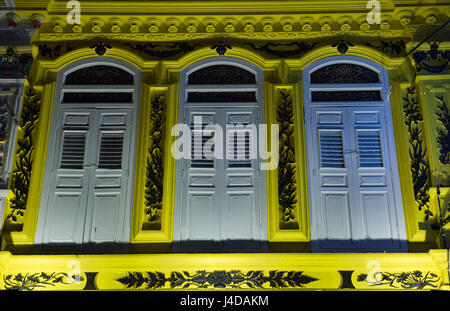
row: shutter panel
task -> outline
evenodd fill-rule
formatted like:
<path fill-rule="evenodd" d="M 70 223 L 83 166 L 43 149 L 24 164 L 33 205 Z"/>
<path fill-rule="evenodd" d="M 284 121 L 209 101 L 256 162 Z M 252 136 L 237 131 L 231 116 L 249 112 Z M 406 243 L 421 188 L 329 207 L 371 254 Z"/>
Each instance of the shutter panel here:
<path fill-rule="evenodd" d="M 105 169 L 122 169 L 123 140 L 123 133 L 104 133 L 101 137 L 100 149 L 99 160 L 98 168 Z"/>
<path fill-rule="evenodd" d="M 237 167 L 242 168 L 247 167 L 245 168 L 251 167 L 250 152 L 250 132 L 243 130 L 229 130 L 228 133 L 228 140 L 227 153 L 228 159 L 235 159 L 233 160 L 229 160 L 228 167 L 233 168 Z"/>
<path fill-rule="evenodd" d="M 212 152 L 209 152 L 204 153 L 204 148 L 206 143 L 210 140 L 215 137 L 215 131 L 210 130 L 204 131 L 206 130 L 197 131 L 199 130 L 194 130 L 194 126 L 192 123 L 191 128 L 191 167 L 200 168 L 214 168 L 214 161 L 212 151 L 213 153 L 215 149 L 215 144 L 210 148 Z M 199 140 L 197 139 L 201 138 L 201 144 L 195 144 L 195 140 Z M 203 124 L 202 128 L 203 128 L 207 125 Z"/>
<path fill-rule="evenodd" d="M 343 145 L 342 136 L 342 132 L 338 130 L 333 131 L 319 131 L 320 151 L 321 167 L 336 168 L 345 168 L 344 161 Z"/>
<path fill-rule="evenodd" d="M 361 167 L 383 167 L 382 151 L 381 148 L 380 133 L 378 130 L 364 131 L 359 130 L 357 133 L 357 138 L 359 165 Z"/>
<path fill-rule="evenodd" d="M 86 133 L 81 133 L 65 132 L 64 134 L 62 152 L 60 166 L 61 169 L 83 169 L 84 163 L 85 152 L 86 142 Z"/>

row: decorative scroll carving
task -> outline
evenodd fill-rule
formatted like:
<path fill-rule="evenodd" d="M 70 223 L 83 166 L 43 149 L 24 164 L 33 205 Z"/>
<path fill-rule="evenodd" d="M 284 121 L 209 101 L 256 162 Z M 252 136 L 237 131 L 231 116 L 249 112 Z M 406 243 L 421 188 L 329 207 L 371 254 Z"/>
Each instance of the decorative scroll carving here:
<path fill-rule="evenodd" d="M 64 53 L 66 53 L 75 50 L 76 48 L 68 44 L 64 45 L 64 46 L 60 44 L 57 45 L 52 47 L 47 45 L 48 44 L 41 44 L 38 46 L 39 50 L 39 55 L 44 58 L 49 59 L 54 59 L 59 57 Z"/>
<path fill-rule="evenodd" d="M 295 219 L 294 209 L 297 203 L 296 167 L 295 155 L 294 132 L 294 116 L 292 102 L 292 98 L 290 94 L 284 91 L 280 91 L 281 100 L 277 110 L 277 120 L 280 126 L 280 131 L 279 135 L 280 143 L 280 155 L 278 171 L 278 189 L 279 203 L 282 215 L 281 223 L 286 223 Z"/>
<path fill-rule="evenodd" d="M 220 43 L 214 44 L 211 48 L 211 49 L 215 49 L 218 54 L 222 56 L 223 55 L 227 52 L 228 49 L 232 49 L 231 45 L 227 44 L 222 41 L 218 42 Z"/>
<path fill-rule="evenodd" d="M 112 47 L 111 45 L 103 42 L 100 42 L 98 43 L 89 47 L 92 49 L 95 49 L 96 54 L 100 56 L 103 56 L 107 51 L 107 49 L 111 49 Z"/>
<path fill-rule="evenodd" d="M 356 83 L 380 83 L 380 78 L 378 73 L 364 66 L 354 64 L 342 63 L 340 64 L 334 64 L 323 67 L 315 71 L 311 75 L 311 84 L 324 84 L 349 83 L 347 84 Z"/>
<path fill-rule="evenodd" d="M 380 40 L 380 44 L 378 45 L 374 45 L 371 43 L 366 43 L 366 46 L 374 48 L 381 52 L 390 54 L 398 56 L 405 51 L 406 45 L 404 41 L 402 40 L 397 42 Z"/>
<path fill-rule="evenodd" d="M 33 161 L 34 144 L 33 137 L 33 132 L 39 120 L 40 106 L 40 98 L 33 87 L 28 87 L 25 93 L 24 103 L 23 105 L 19 131 L 20 135 L 17 142 L 16 167 L 11 176 L 12 184 L 12 192 L 14 196 L 11 200 L 11 213 L 6 217 L 14 222 L 18 222 L 18 216 L 23 216 L 26 207 L 31 176 Z"/>
<path fill-rule="evenodd" d="M 351 43 L 344 40 L 340 40 L 342 41 L 333 44 L 332 47 L 337 47 L 337 49 L 341 54 L 345 54 L 348 51 L 349 47 L 353 47 L 355 45 Z"/>
<path fill-rule="evenodd" d="M 177 42 L 170 45 L 164 45 L 148 43 L 144 44 L 140 43 L 136 44 L 125 44 L 135 50 L 140 51 L 138 52 L 143 52 L 152 57 L 161 58 L 168 58 L 176 55 L 181 53 L 185 53 L 193 51 L 198 45 L 196 44 L 192 44 L 185 42 Z"/>
<path fill-rule="evenodd" d="M 423 289 L 428 286 L 432 288 L 437 288 L 440 277 L 437 275 L 429 271 L 424 275 L 422 271 L 417 271 L 396 273 L 382 272 L 378 271 L 374 273 L 372 280 L 369 280 L 367 274 L 360 274 L 357 278 L 357 282 L 366 282 L 372 286 L 388 285 L 391 287 L 396 288 L 400 287 L 404 289 L 415 289 L 419 290 Z"/>
<path fill-rule="evenodd" d="M 443 128 L 438 129 L 438 134 L 437 141 L 440 147 L 439 150 L 440 155 L 439 158 L 441 163 L 445 165 L 450 165 L 450 112 L 448 107 L 444 100 L 443 96 L 435 96 L 439 103 L 437 107 L 439 111 L 436 114 L 437 118 L 442 124 Z"/>
<path fill-rule="evenodd" d="M 261 52 L 265 52 L 276 57 L 285 58 L 294 56 L 298 56 L 303 53 L 313 49 L 317 43 L 309 44 L 302 42 L 293 42 L 289 43 L 267 43 L 259 47 L 252 43 L 246 43 L 250 46 L 255 50 Z M 293 49 L 276 49 L 273 47 L 297 47 Z"/>
<path fill-rule="evenodd" d="M 439 43 L 431 43 L 429 51 L 423 52 L 425 51 L 417 52 L 413 53 L 413 57 L 415 61 L 417 71 L 425 70 L 431 73 L 439 73 L 449 68 L 450 56 L 450 51 L 439 51 Z"/>
<path fill-rule="evenodd" d="M 156 222 L 159 218 L 159 212 L 162 208 L 163 190 L 164 166 L 164 151 L 163 147 L 164 143 L 164 137 L 165 115 L 166 97 L 156 93 L 151 102 L 151 107 L 152 107 L 150 119 L 152 125 L 150 133 L 150 146 L 148 150 L 146 174 L 147 176 L 145 187 L 145 204 L 147 208 L 146 212 L 149 222 Z"/>
<path fill-rule="evenodd" d="M 133 75 L 126 71 L 122 69 L 116 67 L 103 65 L 99 65 L 95 66 L 89 66 L 75 71 L 69 74 L 66 78 L 65 84 L 68 85 L 134 85 L 134 80 Z"/>
<path fill-rule="evenodd" d="M 418 122 L 423 120 L 419 108 L 419 104 L 415 97 L 415 87 L 407 89 L 407 94 L 403 99 L 405 103 L 403 106 L 406 117 L 405 123 L 407 125 L 410 137 L 410 148 L 409 153 L 411 160 L 411 169 L 415 199 L 418 204 L 419 212 L 424 208 L 425 220 L 428 220 L 429 217 L 434 215 L 429 208 L 428 204 L 430 199 L 429 189 L 430 185 L 429 180 L 429 164 L 426 158 L 426 152 L 425 147 L 423 147 L 422 133 Z"/>
<path fill-rule="evenodd" d="M 216 85 L 221 84 L 256 84 L 256 79 L 254 74 L 242 68 L 236 66 L 228 65 L 212 65 L 200 69 L 190 74 L 188 78 L 188 84 L 191 85 L 212 84 Z"/>
<path fill-rule="evenodd" d="M 74 282 L 80 282 L 84 280 L 80 275 L 69 276 L 65 273 L 53 273 L 49 274 L 42 272 L 38 273 L 32 273 L 34 274 L 27 273 L 23 275 L 20 273 L 14 275 L 12 274 L 4 275 L 3 277 L 4 285 L 6 290 L 10 290 L 31 291 L 37 288 L 44 288 L 48 286 L 54 286 L 57 284 L 64 284 L 66 285 L 71 284 Z"/>
<path fill-rule="evenodd" d="M 303 273 L 303 271 L 279 271 L 275 270 L 269 271 L 268 275 L 261 271 L 251 271 L 244 273 L 239 270 L 227 271 L 214 271 L 210 272 L 202 270 L 191 274 L 185 271 L 181 272 L 172 272 L 168 278 L 165 273 L 157 272 L 128 272 L 128 274 L 116 280 L 128 288 L 137 289 L 154 289 L 163 288 L 168 282 L 171 288 L 217 288 L 221 289 L 226 288 L 243 289 L 254 288 L 302 288 L 307 284 L 311 283 L 319 280 Z"/>

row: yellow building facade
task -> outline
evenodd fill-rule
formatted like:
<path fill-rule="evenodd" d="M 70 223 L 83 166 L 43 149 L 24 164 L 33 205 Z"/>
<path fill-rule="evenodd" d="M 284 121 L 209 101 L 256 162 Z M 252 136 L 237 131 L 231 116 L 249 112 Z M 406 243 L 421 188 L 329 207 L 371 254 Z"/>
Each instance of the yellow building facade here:
<path fill-rule="evenodd" d="M 450 53 L 450 2 L 442 0 L 424 4 L 420 1 L 383 0 L 379 1 L 154 1 L 17 1 L 1 4 L 5 26 L 0 44 L 2 83 L 11 90 L 13 83 L 22 83 L 15 98 L 20 109 L 15 126 L 9 125 L 3 163 L 12 163 L 6 169 L 2 221 L 2 250 L 0 254 L 0 288 L 22 290 L 105 290 L 260 289 L 448 290 L 449 286 L 449 250 L 445 236 L 450 198 L 450 127 L 449 123 Z M 252 193 L 260 199 L 255 205 L 264 216 L 252 224 L 265 247 L 253 251 L 223 251 L 207 248 L 175 251 L 175 245 L 187 226 L 192 226 L 187 235 L 192 237 L 201 224 L 202 209 L 186 225 L 183 221 L 184 187 L 180 182 L 184 162 L 176 159 L 171 151 L 178 138 L 172 133 L 189 109 L 225 97 L 231 92 L 240 95 L 239 103 L 250 92 L 257 94 L 258 107 L 242 105 L 233 111 L 242 116 L 244 110 L 258 109 L 260 124 L 279 125 L 278 133 L 270 128 L 262 143 L 271 146 L 277 141 L 277 167 L 259 173 L 260 186 Z M 335 110 L 333 117 L 344 115 L 343 102 L 354 102 L 347 111 L 357 111 L 356 128 L 361 132 L 373 134 L 367 124 L 380 123 L 388 142 L 381 161 L 390 154 L 391 166 L 384 171 L 384 182 L 394 186 L 369 191 L 366 187 L 378 187 L 379 170 L 368 170 L 357 176 L 368 201 L 385 192 L 397 205 L 386 205 L 387 224 L 370 220 L 383 212 L 371 208 L 363 209 L 364 226 L 355 220 L 359 214 L 353 214 L 352 200 L 343 211 L 352 214 L 341 221 L 342 213 L 316 208 L 313 178 L 316 172 L 311 160 L 315 144 L 311 129 L 319 128 L 327 138 L 335 128 L 329 118 L 324 126 L 315 124 L 309 109 L 319 109 L 318 117 Z M 53 167 L 52 157 L 62 137 L 90 137 L 97 131 L 109 135 L 120 134 L 123 149 L 129 140 L 128 169 L 119 171 L 107 166 L 101 171 L 103 136 L 89 147 L 81 169 L 62 173 Z M 56 181 L 63 184 L 54 192 L 73 199 L 73 193 L 95 193 L 92 211 L 74 215 L 71 200 L 61 203 L 70 217 L 78 217 L 80 229 L 73 245 L 54 233 L 72 224 L 52 210 L 51 192 Z M 127 247 L 118 252 L 106 245 L 102 250 L 85 248 L 87 234 L 101 240 L 110 233 L 101 228 L 111 209 L 100 215 L 95 206 L 115 206 L 115 201 L 95 202 L 113 193 L 120 199 L 125 210 L 113 234 L 124 233 L 127 238 L 116 238 Z M 256 75 L 256 81 L 211 87 L 216 75 L 246 80 L 235 71 L 206 73 L 195 83 L 192 73 L 210 63 L 214 65 L 237 64 Z M 367 67 L 381 75 L 379 81 L 370 81 L 371 72 L 362 70 L 358 87 L 350 85 L 360 71 L 326 72 L 314 82 L 315 67 L 342 63 Z M 91 146 L 100 153 L 100 161 L 89 176 L 96 187 L 67 184 L 89 171 L 87 159 Z M 387 239 L 399 248 L 376 246 L 341 248 L 340 242 L 356 241 L 358 245 L 371 245 L 370 233 L 383 239 L 384 227 L 394 232 Z M 342 234 L 349 238 L 321 249 L 321 240 L 341 232 L 331 230 L 346 221 L 351 222 Z M 32 34 L 27 43 L 5 36 L 26 26 Z M 123 72 L 107 71 L 102 77 L 88 67 L 109 65 Z M 92 99 L 109 105 L 103 114 L 88 106 Z M 228 228 L 230 236 L 241 229 L 237 213 Z M 316 193 L 341 193 L 333 186 L 320 184 Z M 81 120 L 99 120 L 99 128 L 86 130 Z M 363 167 L 361 145 L 356 145 L 347 155 L 359 154 L 359 168 Z M 322 178 L 333 176 L 328 182 L 337 182 L 343 171 L 333 170 Z M 318 102 L 339 102 L 330 109 L 320 110 Z M 211 112 L 218 116 L 219 107 L 210 106 L 201 111 L 204 116 Z M 325 165 L 326 149 L 320 149 L 322 170 Z M 324 232 L 315 227 L 324 220 L 329 224 Z M 116 188 L 108 184 L 115 178 L 123 181 Z M 68 149 L 67 158 L 77 156 L 77 150 Z M 132 82 L 115 83 L 128 76 L 132 76 Z M 360 240 L 355 237 L 360 231 L 369 232 Z M 213 100 L 204 98 L 215 92 L 220 94 Z M 364 102 L 379 102 L 363 109 Z M 230 201 L 229 212 L 239 201 Z M 224 228 L 223 215 L 216 221 Z M 104 194 L 98 189 L 115 188 Z M 235 192 L 242 196 L 248 187 Z M 9 109 L 5 118 L 15 117 Z M 380 110 L 381 105 L 389 105 L 389 110 Z M 119 127 L 128 122 L 134 126 Z M 97 220 L 97 225 L 84 229 Z"/>

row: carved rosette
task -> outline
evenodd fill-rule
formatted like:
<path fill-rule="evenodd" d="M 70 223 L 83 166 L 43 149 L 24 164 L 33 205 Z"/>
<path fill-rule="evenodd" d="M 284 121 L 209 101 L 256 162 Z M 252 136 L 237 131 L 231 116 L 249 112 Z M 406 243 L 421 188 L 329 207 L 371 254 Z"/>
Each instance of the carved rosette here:
<path fill-rule="evenodd" d="M 40 96 L 33 87 L 28 87 L 25 92 L 24 100 L 18 133 L 15 168 L 11 175 L 11 182 L 10 186 L 12 190 L 13 196 L 11 200 L 10 212 L 7 217 L 11 221 L 14 223 L 20 223 L 26 207 L 31 176 L 32 171 L 34 147 L 33 134 L 39 120 L 41 99 Z"/>
<path fill-rule="evenodd" d="M 150 120 L 151 124 L 150 139 L 150 146 L 148 149 L 145 191 L 145 197 L 146 215 L 148 215 L 147 222 L 154 223 L 160 220 L 160 212 L 162 208 L 163 190 L 164 166 L 164 139 L 165 117 L 166 97 L 161 94 L 154 94 L 154 95 L 151 101 L 151 111 Z"/>
<path fill-rule="evenodd" d="M 429 170 L 429 164 L 426 155 L 426 149 L 423 145 L 422 132 L 419 122 L 423 121 L 419 108 L 419 104 L 415 95 L 415 87 L 407 88 L 407 93 L 405 97 L 403 97 L 404 103 L 403 108 L 406 116 L 405 121 L 406 126 L 408 127 L 410 148 L 409 153 L 411 160 L 411 169 L 415 199 L 418 204 L 419 212 L 424 208 L 425 220 L 434 215 L 429 208 L 430 195 L 429 193 L 430 183 L 429 179 L 430 175 Z"/>
<path fill-rule="evenodd" d="M 279 90 L 279 100 L 277 110 L 277 120 L 280 126 L 279 137 L 279 152 L 280 154 L 278 172 L 278 200 L 281 214 L 280 225 L 281 228 L 292 228 L 292 224 L 298 225 L 298 220 L 295 214 L 295 210 L 297 202 L 296 159 L 295 161 L 294 118 L 294 113 L 292 101 L 292 95 L 291 90 L 285 89 Z"/>

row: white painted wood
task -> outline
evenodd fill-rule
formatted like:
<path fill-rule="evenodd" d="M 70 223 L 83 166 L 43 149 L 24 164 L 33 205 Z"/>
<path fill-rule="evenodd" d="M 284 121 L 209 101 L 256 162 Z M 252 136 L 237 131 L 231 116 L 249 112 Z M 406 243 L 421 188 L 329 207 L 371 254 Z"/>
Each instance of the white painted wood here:
<path fill-rule="evenodd" d="M 175 247 L 179 250 L 188 250 L 192 241 L 196 249 L 219 251 L 229 248 L 252 249 L 256 250 L 262 247 L 261 241 L 267 240 L 265 193 L 265 173 L 260 171 L 258 159 L 236 162 L 221 158 L 215 159 L 205 167 L 197 167 L 202 163 L 194 158 L 190 160 L 181 160 L 177 162 L 177 174 L 174 234 Z M 227 150 L 226 146 L 230 139 L 232 129 L 227 130 L 227 125 L 252 123 L 257 126 L 260 120 L 264 119 L 262 83 L 262 76 L 259 69 L 241 60 L 227 57 L 216 57 L 201 61 L 187 68 L 181 73 L 180 112 L 180 123 L 192 124 L 195 116 L 200 116 L 209 123 L 218 125 L 222 131 L 216 131 L 216 139 L 220 139 L 223 146 L 224 157 Z M 205 66 L 217 64 L 227 64 L 242 67 L 256 74 L 258 85 L 195 85 L 191 86 L 186 84 L 188 74 Z M 190 103 L 186 102 L 188 90 L 209 92 L 214 91 L 257 91 L 258 103 Z M 237 136 L 237 141 L 245 143 L 241 136 Z M 236 156 L 246 154 L 241 152 L 235 152 Z M 239 241 L 244 242 L 239 247 L 235 244 Z M 242 167 L 235 167 L 238 162 Z M 242 165 L 248 162 L 250 166 Z M 193 142 L 192 147 L 196 148 Z"/>
<path fill-rule="evenodd" d="M 119 67 L 133 74 L 137 86 L 140 80 L 140 73 L 120 61 L 104 57 L 93 60 L 85 60 L 68 66 L 65 71 L 59 73 L 52 121 L 38 224 L 35 243 L 48 245 L 59 244 L 82 245 L 88 246 L 104 243 L 122 245 L 130 240 L 131 220 L 131 209 L 133 182 L 129 172 L 134 172 L 137 124 L 136 119 L 139 87 L 131 88 L 133 95 L 133 102 L 122 104 L 69 104 L 60 102 L 65 88 L 63 82 L 69 73 L 86 66 L 107 65 Z M 86 139 L 84 159 L 81 167 L 61 167 L 62 154 L 64 135 L 74 135 L 84 133 Z M 70 90 L 88 91 L 97 89 L 84 86 L 69 86 Z M 65 153 L 64 160 L 78 159 L 76 149 L 73 154 Z M 128 86 L 120 91 L 130 91 Z M 104 163 L 114 163 L 113 167 Z M 112 90 L 116 86 L 108 86 Z"/>
<path fill-rule="evenodd" d="M 407 250 L 403 210 L 400 192 L 394 135 L 392 125 L 386 72 L 382 67 L 365 59 L 351 56 L 327 57 L 307 67 L 304 72 L 305 123 L 308 167 L 310 214 L 312 249 L 316 252 L 342 252 L 379 251 L 401 252 Z M 310 85 L 310 74 L 317 69 L 335 63 L 351 63 L 365 66 L 379 73 L 381 82 L 377 85 L 369 84 L 367 89 L 382 89 L 383 100 L 378 102 L 311 102 L 311 90 L 365 90 L 366 84 L 346 85 L 334 84 Z M 333 140 L 339 140 L 328 133 L 340 133 L 342 137 L 342 154 L 334 153 Z M 338 162 L 339 156 L 343 157 L 342 162 Z M 326 142 L 320 145 L 320 138 Z"/>

